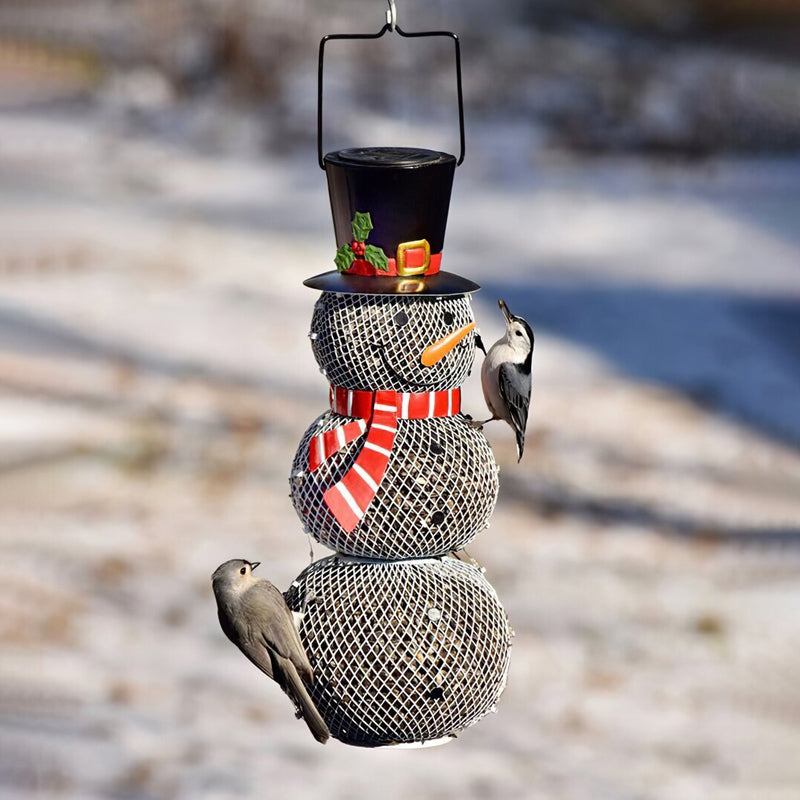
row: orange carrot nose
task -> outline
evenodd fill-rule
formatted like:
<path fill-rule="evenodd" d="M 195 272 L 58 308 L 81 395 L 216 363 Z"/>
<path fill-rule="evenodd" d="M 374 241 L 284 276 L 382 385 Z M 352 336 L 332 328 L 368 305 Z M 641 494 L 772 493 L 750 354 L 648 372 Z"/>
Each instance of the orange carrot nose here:
<path fill-rule="evenodd" d="M 444 357 L 475 328 L 475 323 L 471 322 L 463 327 L 451 333 L 434 343 L 425 348 L 421 356 L 421 362 L 425 367 L 430 367 L 436 364 Z"/>

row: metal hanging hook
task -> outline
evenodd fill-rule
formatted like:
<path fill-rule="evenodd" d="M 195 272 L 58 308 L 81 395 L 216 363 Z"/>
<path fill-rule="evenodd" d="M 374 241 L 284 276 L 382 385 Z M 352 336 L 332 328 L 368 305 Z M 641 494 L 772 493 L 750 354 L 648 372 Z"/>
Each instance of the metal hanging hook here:
<path fill-rule="evenodd" d="M 388 0 L 389 9 L 386 12 L 386 24 L 388 25 L 391 32 L 395 32 L 397 24 L 397 12 L 394 0 Z"/>
<path fill-rule="evenodd" d="M 397 23 L 397 13 L 395 0 L 388 0 L 388 9 L 386 13 L 386 22 L 378 32 L 370 34 L 365 33 L 353 34 L 328 34 L 321 39 L 319 48 L 317 92 L 317 152 L 319 165 L 322 170 L 326 169 L 323 157 L 323 90 L 324 56 L 326 44 L 332 41 L 343 40 L 368 40 L 379 39 L 388 32 L 396 32 L 402 37 L 409 38 L 432 37 L 445 37 L 451 39 L 454 45 L 460 150 L 456 165 L 460 166 L 465 158 L 465 140 L 463 98 L 461 71 L 460 40 L 455 33 L 447 31 L 432 31 L 406 32 Z"/>

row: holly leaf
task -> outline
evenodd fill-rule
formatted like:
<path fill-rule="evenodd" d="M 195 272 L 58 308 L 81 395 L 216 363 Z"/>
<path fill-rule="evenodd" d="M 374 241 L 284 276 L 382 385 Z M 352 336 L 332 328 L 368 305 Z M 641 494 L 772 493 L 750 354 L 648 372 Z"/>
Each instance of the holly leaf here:
<path fill-rule="evenodd" d="M 359 242 L 364 242 L 368 237 L 370 232 L 373 228 L 371 217 L 369 212 L 356 212 L 352 222 L 352 226 L 353 238 Z"/>
<path fill-rule="evenodd" d="M 379 247 L 368 244 L 365 247 L 365 260 L 378 270 L 383 271 L 388 271 L 388 259 L 384 251 Z"/>
<path fill-rule="evenodd" d="M 337 250 L 334 262 L 337 267 L 339 272 L 344 272 L 350 267 L 355 259 L 355 256 L 350 245 L 348 244 L 342 246 Z"/>

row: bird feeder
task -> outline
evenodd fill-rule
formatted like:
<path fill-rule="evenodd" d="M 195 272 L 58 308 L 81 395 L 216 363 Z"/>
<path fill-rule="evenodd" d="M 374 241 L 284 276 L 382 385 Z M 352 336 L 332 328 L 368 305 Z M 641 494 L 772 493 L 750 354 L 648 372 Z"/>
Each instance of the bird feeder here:
<path fill-rule="evenodd" d="M 419 745 L 448 741 L 494 708 L 505 686 L 512 634 L 504 609 L 479 567 L 451 556 L 486 528 L 498 495 L 498 468 L 487 440 L 461 411 L 461 386 L 471 369 L 475 353 L 475 322 L 469 298 L 479 285 L 441 267 L 453 175 L 465 156 L 459 41 L 453 32 L 408 33 L 398 28 L 392 0 L 386 23 L 377 34 L 339 34 L 323 37 L 319 52 L 318 117 L 318 160 L 327 177 L 336 241 L 332 269 L 304 282 L 322 292 L 314 307 L 309 334 L 314 355 L 329 384 L 329 407 L 307 429 L 297 450 L 290 474 L 291 499 L 305 531 L 337 554 L 312 564 L 296 579 L 285 598 L 292 609 L 304 612 L 299 632 L 316 676 L 311 695 L 335 738 L 358 746 Z M 447 37 L 454 43 L 461 150 L 459 156 L 411 147 L 362 147 L 323 153 L 323 80 L 325 47 L 331 40 L 379 38 L 393 31 L 403 37 Z"/>

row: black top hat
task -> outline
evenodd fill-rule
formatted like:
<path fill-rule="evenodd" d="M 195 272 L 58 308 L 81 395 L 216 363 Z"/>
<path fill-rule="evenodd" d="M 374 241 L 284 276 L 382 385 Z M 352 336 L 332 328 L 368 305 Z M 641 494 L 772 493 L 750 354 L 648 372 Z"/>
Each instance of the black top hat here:
<path fill-rule="evenodd" d="M 309 287 L 333 292 L 371 294 L 410 294 L 447 295 L 474 292 L 481 287 L 468 279 L 440 270 L 443 245 L 456 159 L 453 155 L 426 149 L 374 147 L 343 150 L 327 154 L 324 159 L 333 216 L 337 247 L 334 262 L 338 269 L 312 277 L 304 282 Z"/>

